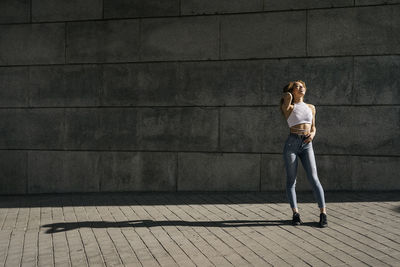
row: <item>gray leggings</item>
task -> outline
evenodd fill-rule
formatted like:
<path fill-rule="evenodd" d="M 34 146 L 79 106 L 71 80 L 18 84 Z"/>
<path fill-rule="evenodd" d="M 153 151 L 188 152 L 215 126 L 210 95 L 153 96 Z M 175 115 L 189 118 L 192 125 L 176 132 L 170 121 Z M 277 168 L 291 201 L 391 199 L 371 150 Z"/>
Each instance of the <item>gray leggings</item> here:
<path fill-rule="evenodd" d="M 299 157 L 305 170 L 307 175 L 308 180 L 312 186 L 313 192 L 316 199 L 318 203 L 319 208 L 325 208 L 325 202 L 324 191 L 322 187 L 318 178 L 316 165 L 312 142 L 307 144 L 303 141 L 307 138 L 303 135 L 299 135 L 290 133 L 285 143 L 283 154 L 285 165 L 287 177 L 286 184 L 286 190 L 289 201 L 291 208 L 297 208 L 297 202 L 295 189 L 297 174 L 298 159 Z"/>

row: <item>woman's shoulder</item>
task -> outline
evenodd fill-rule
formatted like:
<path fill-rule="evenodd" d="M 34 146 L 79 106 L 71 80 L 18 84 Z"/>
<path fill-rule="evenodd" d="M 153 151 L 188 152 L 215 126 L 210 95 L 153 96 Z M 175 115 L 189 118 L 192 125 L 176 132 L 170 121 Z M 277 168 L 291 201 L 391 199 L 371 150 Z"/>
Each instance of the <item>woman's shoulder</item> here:
<path fill-rule="evenodd" d="M 315 106 L 312 104 L 306 103 L 309 108 L 314 112 L 315 112 Z"/>
<path fill-rule="evenodd" d="M 311 108 L 315 109 L 315 106 L 314 105 L 309 103 L 304 103 Z"/>

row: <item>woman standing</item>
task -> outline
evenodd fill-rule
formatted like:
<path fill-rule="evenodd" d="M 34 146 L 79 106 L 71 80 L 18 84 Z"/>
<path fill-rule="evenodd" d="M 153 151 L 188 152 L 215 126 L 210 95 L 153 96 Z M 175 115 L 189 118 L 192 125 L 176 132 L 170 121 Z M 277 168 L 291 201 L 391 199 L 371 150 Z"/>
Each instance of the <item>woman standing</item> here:
<path fill-rule="evenodd" d="M 314 105 L 303 102 L 306 91 L 306 86 L 303 81 L 299 80 L 290 83 L 283 88 L 284 92 L 281 101 L 281 110 L 287 121 L 290 128 L 290 132 L 284 146 L 283 155 L 287 175 L 286 188 L 288 199 L 293 212 L 292 225 L 298 225 L 302 223 L 298 209 L 295 189 L 297 173 L 298 159 L 300 159 L 307 175 L 308 180 L 312 186 L 313 192 L 320 209 L 320 216 L 319 227 L 327 227 L 327 220 L 324 191 L 318 178 L 316 165 L 312 142 L 316 134 L 315 119 L 316 110 Z"/>

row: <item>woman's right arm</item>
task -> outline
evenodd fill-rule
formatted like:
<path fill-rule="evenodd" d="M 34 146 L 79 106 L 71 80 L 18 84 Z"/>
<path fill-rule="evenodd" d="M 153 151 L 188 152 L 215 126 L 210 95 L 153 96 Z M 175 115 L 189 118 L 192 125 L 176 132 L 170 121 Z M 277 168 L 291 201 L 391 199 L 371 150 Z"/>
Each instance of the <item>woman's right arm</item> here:
<path fill-rule="evenodd" d="M 292 95 L 290 92 L 285 92 L 282 97 L 284 101 L 283 102 L 282 107 L 281 107 L 283 111 L 289 111 L 289 109 L 290 109 L 293 96 Z"/>

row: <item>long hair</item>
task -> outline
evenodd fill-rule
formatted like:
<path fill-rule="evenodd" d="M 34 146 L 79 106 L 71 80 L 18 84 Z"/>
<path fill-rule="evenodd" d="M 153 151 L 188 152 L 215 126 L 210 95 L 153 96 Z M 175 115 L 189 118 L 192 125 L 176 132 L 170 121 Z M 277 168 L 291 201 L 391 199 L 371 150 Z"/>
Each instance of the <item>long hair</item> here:
<path fill-rule="evenodd" d="M 305 82 L 301 80 L 295 80 L 297 81 L 292 81 L 287 84 L 283 89 L 283 93 L 290 92 L 293 96 L 293 90 L 296 82 L 298 82 L 302 84 L 305 89 L 307 89 L 306 86 Z M 282 96 L 281 98 L 279 108 L 282 114 L 283 116 L 284 114 L 282 110 L 282 105 L 284 101 Z M 292 98 L 291 104 L 293 104 L 294 100 L 294 98 Z"/>

